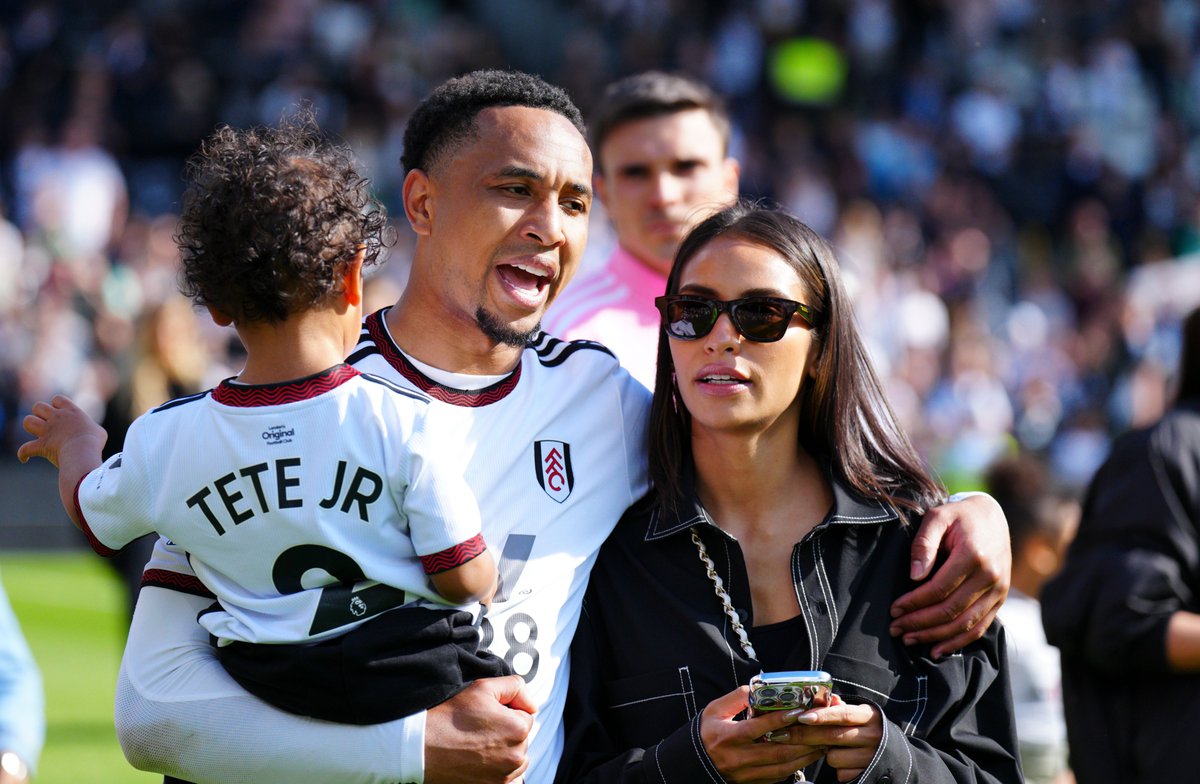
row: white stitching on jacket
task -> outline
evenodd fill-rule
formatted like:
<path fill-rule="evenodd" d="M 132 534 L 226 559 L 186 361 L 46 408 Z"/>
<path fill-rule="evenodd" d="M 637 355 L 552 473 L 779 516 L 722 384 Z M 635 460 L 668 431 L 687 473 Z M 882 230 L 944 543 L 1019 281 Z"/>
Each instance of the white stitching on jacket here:
<path fill-rule="evenodd" d="M 824 565 L 822 541 L 818 536 L 814 541 L 816 575 L 826 600 L 831 633 L 831 642 L 837 636 L 839 627 L 839 616 L 831 585 Z"/>
<path fill-rule="evenodd" d="M 799 561 L 802 557 L 804 547 L 796 548 L 794 556 L 791 560 L 792 576 L 794 585 L 799 586 L 797 596 L 809 640 L 810 656 L 810 667 L 816 669 L 818 661 L 816 631 L 811 620 L 811 611 L 809 607 L 807 593 L 802 578 Z"/>
<path fill-rule="evenodd" d="M 661 781 L 665 784 L 667 783 L 666 777 L 661 765 L 661 759 L 658 752 L 661 742 L 652 747 L 654 759 L 655 767 L 658 772 Z"/>
<path fill-rule="evenodd" d="M 613 709 L 626 707 L 646 703 L 657 700 L 676 697 L 687 697 L 687 693 L 683 691 L 663 694 L 653 696 L 611 705 Z"/>
<path fill-rule="evenodd" d="M 689 725 L 690 732 L 689 733 L 695 750 L 703 768 L 710 778 L 716 784 L 726 784 L 724 779 L 720 774 L 704 747 L 700 734 L 699 717 L 696 717 Z"/>
<path fill-rule="evenodd" d="M 877 766 L 882 758 L 884 749 L 885 749 L 890 736 L 889 722 L 881 706 L 875 705 L 880 711 L 883 734 L 879 745 L 874 756 L 860 778 L 865 781 Z"/>
<path fill-rule="evenodd" d="M 928 703 L 928 676 L 917 676 L 917 707 L 912 717 L 909 721 L 909 729 L 905 734 L 916 734 L 920 719 L 922 718 Z"/>
<path fill-rule="evenodd" d="M 689 719 L 693 718 L 698 712 L 696 709 L 694 689 L 691 683 L 689 667 L 684 666 L 679 668 L 678 672 L 680 679 Z"/>

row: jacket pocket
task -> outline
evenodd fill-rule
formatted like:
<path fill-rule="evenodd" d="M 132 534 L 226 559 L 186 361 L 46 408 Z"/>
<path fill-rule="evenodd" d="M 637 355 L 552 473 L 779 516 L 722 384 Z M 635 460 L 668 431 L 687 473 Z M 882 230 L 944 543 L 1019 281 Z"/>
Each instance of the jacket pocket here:
<path fill-rule="evenodd" d="M 688 666 L 651 672 L 610 682 L 607 687 L 609 713 L 614 719 L 613 726 L 620 729 L 626 742 L 636 746 L 649 745 L 661 740 L 665 729 L 684 725 L 698 713 L 694 688 Z"/>
<path fill-rule="evenodd" d="M 829 653 L 822 666 L 833 678 L 834 692 L 850 703 L 870 702 L 881 708 L 889 720 L 900 727 L 907 736 L 917 734 L 926 715 L 929 702 L 929 679 L 926 675 L 898 674 L 886 667 L 841 655 Z"/>

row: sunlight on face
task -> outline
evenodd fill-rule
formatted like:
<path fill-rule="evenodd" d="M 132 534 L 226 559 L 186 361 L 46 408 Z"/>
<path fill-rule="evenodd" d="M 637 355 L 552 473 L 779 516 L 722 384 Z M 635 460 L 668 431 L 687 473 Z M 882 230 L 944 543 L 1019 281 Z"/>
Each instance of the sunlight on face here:
<path fill-rule="evenodd" d="M 798 428 L 799 414 L 798 391 L 815 356 L 813 336 L 802 319 L 794 315 L 783 338 L 773 343 L 756 343 L 739 334 L 727 312 L 722 314 L 706 337 L 691 341 L 670 340 L 670 347 L 681 397 L 692 417 L 694 437 L 700 429 L 714 432 Z M 696 253 L 682 272 L 679 293 L 729 300 L 750 296 L 770 296 L 808 303 L 808 294 L 796 270 L 775 251 L 737 237 L 718 237 Z"/>
<path fill-rule="evenodd" d="M 663 116 L 629 121 L 618 126 L 606 137 L 601 150 L 602 170 L 596 184 L 622 248 L 645 263 L 666 275 L 682 237 L 696 224 L 737 197 L 739 171 L 735 160 L 726 157 L 723 140 L 706 109 L 694 109 Z"/>

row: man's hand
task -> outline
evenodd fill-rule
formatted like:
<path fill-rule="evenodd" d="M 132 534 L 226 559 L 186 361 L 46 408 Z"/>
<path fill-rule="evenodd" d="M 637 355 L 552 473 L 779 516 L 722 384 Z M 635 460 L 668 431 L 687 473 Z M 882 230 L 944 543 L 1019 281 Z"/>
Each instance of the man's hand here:
<path fill-rule="evenodd" d="M 506 784 L 519 778 L 528 766 L 526 751 L 535 709 L 523 691 L 523 681 L 518 675 L 478 680 L 450 699 L 430 709 L 427 714 L 425 740 L 425 784 L 465 784 L 495 782 Z"/>
<path fill-rule="evenodd" d="M 931 509 L 925 516 L 912 545 L 912 578 L 923 579 L 929 574 L 939 549 L 949 552 L 947 559 L 929 581 L 898 598 L 892 605 L 893 622 L 889 632 L 894 636 L 903 635 L 904 644 L 935 644 L 931 654 L 937 659 L 981 638 L 994 619 L 1008 592 L 1011 574 L 1011 550 L 1007 523 L 999 504 L 987 494 L 977 494 L 963 500 Z"/>

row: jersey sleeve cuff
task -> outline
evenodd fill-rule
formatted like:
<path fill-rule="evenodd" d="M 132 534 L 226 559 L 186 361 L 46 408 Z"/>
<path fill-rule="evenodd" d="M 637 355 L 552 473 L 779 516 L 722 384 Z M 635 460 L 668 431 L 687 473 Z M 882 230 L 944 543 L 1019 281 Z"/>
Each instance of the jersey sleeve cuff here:
<path fill-rule="evenodd" d="M 401 735 L 396 748 L 400 756 L 398 771 L 399 781 L 408 784 L 424 784 L 424 746 L 427 711 L 421 711 L 402 719 Z"/>
<path fill-rule="evenodd" d="M 164 588 L 205 598 L 213 599 L 217 597 L 195 576 L 164 569 L 148 568 L 142 574 L 141 587 L 150 586 Z"/>
<path fill-rule="evenodd" d="M 77 482 L 73 492 L 73 502 L 76 515 L 80 528 L 93 550 L 101 556 L 108 557 L 115 555 L 118 551 L 103 544 L 96 536 L 88 524 L 80 504 L 79 495 L 80 488 L 87 474 Z"/>
<path fill-rule="evenodd" d="M 444 550 L 428 555 L 419 556 L 425 574 L 430 575 L 441 573 L 461 566 L 482 554 L 486 549 L 486 544 L 481 534 L 476 534 L 472 538 Z"/>

